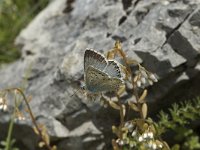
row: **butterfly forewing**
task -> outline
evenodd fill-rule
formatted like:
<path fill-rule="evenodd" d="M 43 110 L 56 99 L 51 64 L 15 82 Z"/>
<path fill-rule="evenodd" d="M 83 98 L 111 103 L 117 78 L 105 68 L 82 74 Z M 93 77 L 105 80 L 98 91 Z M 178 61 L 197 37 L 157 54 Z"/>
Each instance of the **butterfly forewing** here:
<path fill-rule="evenodd" d="M 93 67 L 98 69 L 99 70 L 103 71 L 103 69 L 107 66 L 107 62 L 104 56 L 103 56 L 97 52 L 93 50 L 89 49 L 86 49 L 84 57 L 84 66 L 85 72 L 89 66 L 93 66 Z"/>

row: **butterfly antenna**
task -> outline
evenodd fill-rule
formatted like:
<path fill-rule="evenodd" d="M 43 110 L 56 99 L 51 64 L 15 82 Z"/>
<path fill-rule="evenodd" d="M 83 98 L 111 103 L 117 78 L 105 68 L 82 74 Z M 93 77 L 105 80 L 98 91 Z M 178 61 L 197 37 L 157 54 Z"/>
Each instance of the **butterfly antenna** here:
<path fill-rule="evenodd" d="M 77 89 L 70 97 L 72 97 L 79 91 L 83 92 L 82 91 L 86 88 L 83 87 L 81 87 Z"/>
<path fill-rule="evenodd" d="M 79 89 L 75 91 L 70 97 L 72 97 L 81 89 Z"/>

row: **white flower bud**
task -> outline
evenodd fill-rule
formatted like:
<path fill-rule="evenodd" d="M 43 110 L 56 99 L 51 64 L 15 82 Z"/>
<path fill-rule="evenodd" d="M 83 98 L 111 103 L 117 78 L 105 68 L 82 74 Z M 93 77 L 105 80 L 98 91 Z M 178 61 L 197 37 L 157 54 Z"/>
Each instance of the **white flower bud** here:
<path fill-rule="evenodd" d="M 145 134 L 144 132 L 143 137 L 145 140 L 148 136 L 148 134 L 146 133 Z"/>
<path fill-rule="evenodd" d="M 141 87 L 141 81 L 139 80 L 135 83 L 137 83 L 137 87 Z"/>
<path fill-rule="evenodd" d="M 133 127 L 133 124 L 130 122 L 126 122 L 124 126 L 127 128 L 128 128 L 129 131 L 132 131 Z"/>
<path fill-rule="evenodd" d="M 2 107 L 5 105 L 0 104 L 0 110 L 4 108 Z"/>
<path fill-rule="evenodd" d="M 153 133 L 151 132 L 149 132 L 148 131 L 147 136 L 152 139 L 153 137 Z"/>
<path fill-rule="evenodd" d="M 153 142 L 151 141 L 148 142 L 148 147 L 151 148 L 152 148 Z"/>
<path fill-rule="evenodd" d="M 150 80 L 148 80 L 150 85 L 153 85 L 153 82 Z"/>
<path fill-rule="evenodd" d="M 148 78 L 147 73 L 143 70 L 142 69 L 141 73 L 144 78 Z"/>
<path fill-rule="evenodd" d="M 116 143 L 119 143 L 120 139 L 118 139 L 117 138 Z"/>
<path fill-rule="evenodd" d="M 18 120 L 22 121 L 26 119 L 24 118 L 26 117 L 20 116 L 19 115 Z"/>
<path fill-rule="evenodd" d="M 126 127 L 128 127 L 130 123 L 131 122 L 127 122 L 123 125 Z"/>
<path fill-rule="evenodd" d="M 155 82 L 157 82 L 158 81 L 154 74 L 150 74 L 149 77 L 149 78 Z"/>
<path fill-rule="evenodd" d="M 141 80 L 142 84 L 146 84 L 146 78 L 142 77 L 141 76 Z"/>
<path fill-rule="evenodd" d="M 158 145 L 159 148 L 163 148 L 163 145 L 161 144 Z"/>
<path fill-rule="evenodd" d="M 4 102 L 2 97 L 0 97 L 0 104 L 3 104 Z"/>
<path fill-rule="evenodd" d="M 131 135 L 133 137 L 137 134 L 136 130 L 134 130 Z"/>
<path fill-rule="evenodd" d="M 122 140 L 120 140 L 119 143 L 120 146 L 122 146 L 126 143 Z"/>
<path fill-rule="evenodd" d="M 4 110 L 2 111 L 6 111 L 7 110 L 7 106 L 8 105 L 4 104 L 2 109 Z"/>
<path fill-rule="evenodd" d="M 153 142 L 152 147 L 153 149 L 157 149 L 157 145 L 154 143 Z"/>
<path fill-rule="evenodd" d="M 138 141 L 141 142 L 144 140 L 142 136 L 139 136 Z"/>

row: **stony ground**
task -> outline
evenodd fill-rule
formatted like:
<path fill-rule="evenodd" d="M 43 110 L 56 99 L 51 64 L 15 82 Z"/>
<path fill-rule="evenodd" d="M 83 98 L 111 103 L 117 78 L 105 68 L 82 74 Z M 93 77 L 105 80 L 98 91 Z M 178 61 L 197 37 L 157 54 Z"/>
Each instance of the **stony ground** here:
<path fill-rule="evenodd" d="M 0 71 L 1 80 L 0 88 L 14 87 L 18 87 L 22 86 L 23 81 L 27 79 L 26 89 L 28 94 L 32 95 L 33 99 L 30 103 L 37 120 L 45 124 L 59 149 L 63 150 L 68 149 L 78 150 L 83 149 L 91 150 L 96 149 L 111 149 L 110 141 L 112 136 L 111 131 L 111 126 L 116 120 L 116 112 L 101 107 L 95 103 L 87 103 L 84 97 L 76 96 L 70 97 L 78 87 L 79 81 L 83 80 L 83 56 L 86 48 L 93 48 L 102 52 L 112 48 L 115 40 L 119 39 L 128 57 L 136 59 L 148 69 L 153 72 L 158 76 L 159 82 L 149 88 L 148 102 L 150 103 L 150 114 L 155 115 L 157 111 L 175 101 L 179 101 L 199 95 L 200 67 L 199 61 L 200 45 L 200 1 L 196 0 L 121 0 L 61 0 L 51 1 L 51 4 L 36 17 L 20 34 L 16 40 L 16 44 L 21 45 L 22 55 L 21 59 L 14 63 L 4 67 Z M 30 123 L 23 122 L 24 125 L 17 125 L 14 134 L 22 147 L 31 150 L 35 150 L 36 141 L 30 128 Z M 0 139 L 5 137 L 7 125 L 3 124 L 8 120 L 8 114 L 0 115 Z"/>

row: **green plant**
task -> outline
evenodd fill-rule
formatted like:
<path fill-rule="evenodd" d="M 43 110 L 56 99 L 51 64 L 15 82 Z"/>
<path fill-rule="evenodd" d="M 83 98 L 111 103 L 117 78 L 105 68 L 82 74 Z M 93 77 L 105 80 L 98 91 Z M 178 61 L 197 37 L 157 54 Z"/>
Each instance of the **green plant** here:
<path fill-rule="evenodd" d="M 48 1 L 49 0 L 1 0 L 0 3 L 0 53 L 0 63 L 10 62 L 20 57 L 20 52 L 14 44 L 14 40 L 22 28 L 24 28 L 33 18 L 39 11 L 47 5 Z"/>
<path fill-rule="evenodd" d="M 16 143 L 15 139 L 10 138 L 12 137 L 13 126 L 14 124 L 14 117 L 15 119 L 14 114 L 10 121 L 8 132 L 8 133 L 7 137 L 5 141 L 1 141 L 0 144 L 0 145 L 5 148 L 1 149 L 0 147 L 0 150 L 20 150 L 18 148 L 14 147 L 15 141 Z"/>
<path fill-rule="evenodd" d="M 33 114 L 30 106 L 29 103 L 32 99 L 32 97 L 30 96 L 26 96 L 25 92 L 24 92 L 27 86 L 28 77 L 30 76 L 31 72 L 32 64 L 30 64 L 27 69 L 26 69 L 24 78 L 22 82 L 21 88 L 12 88 L 0 90 L 0 111 L 8 111 L 8 108 L 7 103 L 9 98 L 9 101 L 14 102 L 14 111 L 11 113 L 13 114 L 10 120 L 10 122 L 7 137 L 5 141 L 1 141 L 0 144 L 0 145 L 4 147 L 3 150 L 19 150 L 13 146 L 16 140 L 12 139 L 12 133 L 14 125 L 14 120 L 20 120 L 18 121 L 24 120 L 26 119 L 25 114 L 27 114 L 28 113 L 33 124 L 33 129 L 36 134 L 40 137 L 40 142 L 39 140 L 38 146 L 42 148 L 44 147 L 48 149 L 49 150 L 55 150 L 57 149 L 55 145 L 51 146 L 50 143 L 50 138 L 47 132 L 47 131 L 46 127 L 42 124 L 38 124 L 36 120 L 35 119 L 34 114 Z"/>
<path fill-rule="evenodd" d="M 15 104 L 14 109 L 13 116 L 11 119 L 11 120 L 10 124 L 6 141 L 3 141 L 2 144 L 5 148 L 3 149 L 8 150 L 18 150 L 15 148 L 13 148 L 13 143 L 14 145 L 15 140 L 11 140 L 13 127 L 15 118 L 19 120 L 25 120 L 25 113 L 29 112 L 28 113 L 33 124 L 33 128 L 35 132 L 41 139 L 41 140 L 39 143 L 39 147 L 45 147 L 49 150 L 56 150 L 56 146 L 50 146 L 50 139 L 48 134 L 44 125 L 39 125 L 36 121 L 29 104 L 30 100 L 31 102 L 31 97 L 29 96 L 27 97 L 24 93 L 22 89 L 18 88 L 12 88 L 8 89 L 5 89 L 1 91 L 0 92 L 0 110 L 7 111 L 7 102 L 8 98 L 7 97 L 9 96 L 10 101 L 12 96 Z"/>
<path fill-rule="evenodd" d="M 180 103 L 179 105 L 174 103 L 171 109 L 169 109 L 170 114 L 164 113 L 162 110 L 159 115 L 160 120 L 157 124 L 158 131 L 160 135 L 169 132 L 169 131 L 174 132 L 174 137 L 170 139 L 174 141 L 174 143 L 178 143 L 173 146 L 172 149 L 175 150 L 183 149 L 184 150 L 193 150 L 200 149 L 200 143 L 199 136 L 195 133 L 191 127 L 191 122 L 196 120 L 200 118 L 200 98 L 198 97 L 192 101 L 188 101 Z"/>

